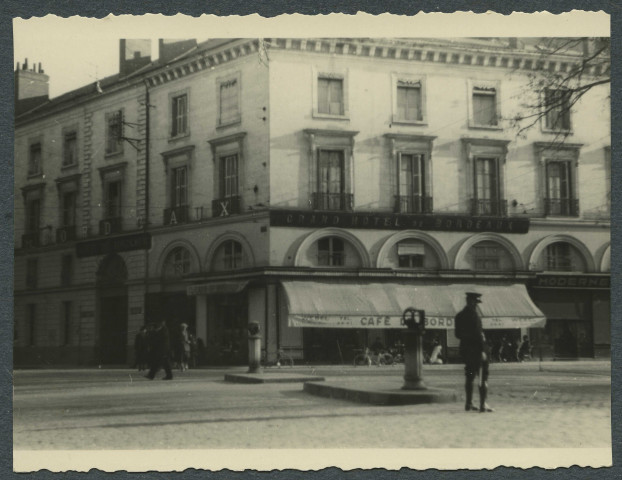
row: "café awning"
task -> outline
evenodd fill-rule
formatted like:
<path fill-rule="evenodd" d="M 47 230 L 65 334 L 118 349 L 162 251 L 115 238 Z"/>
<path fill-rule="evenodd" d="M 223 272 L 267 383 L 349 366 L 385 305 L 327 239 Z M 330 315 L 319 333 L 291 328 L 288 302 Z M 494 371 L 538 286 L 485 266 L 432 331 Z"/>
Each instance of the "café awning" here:
<path fill-rule="evenodd" d="M 527 327 L 544 327 L 546 319 L 544 315 L 531 300 L 524 285 L 518 284 L 505 285 L 445 284 L 412 285 L 401 283 L 367 283 L 337 280 L 325 281 L 281 281 L 287 297 L 289 326 L 296 327 L 337 328 L 405 328 L 401 319 L 402 312 L 409 307 L 425 310 L 427 329 L 453 329 L 454 317 L 465 306 L 465 292 L 472 291 L 482 293 L 482 302 L 478 308 L 485 329 L 505 329 Z"/>

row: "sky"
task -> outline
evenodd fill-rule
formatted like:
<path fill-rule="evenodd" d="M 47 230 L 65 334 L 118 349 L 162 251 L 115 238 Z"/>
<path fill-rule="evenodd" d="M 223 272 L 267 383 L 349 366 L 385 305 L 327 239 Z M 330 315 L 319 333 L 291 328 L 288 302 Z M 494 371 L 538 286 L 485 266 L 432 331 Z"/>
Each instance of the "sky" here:
<path fill-rule="evenodd" d="M 308 17 L 296 14 L 266 19 L 257 15 L 222 17 L 204 15 L 198 18 L 180 15 L 110 16 L 102 19 L 75 17 L 63 18 L 50 15 L 40 18 L 14 19 L 14 69 L 17 62 L 23 63 L 28 57 L 29 66 L 41 62 L 43 70 L 50 76 L 50 98 L 118 72 L 119 38 L 152 38 L 152 58 L 157 58 L 157 38 L 194 38 L 201 42 L 207 38 L 248 37 L 312 37 L 316 36 L 331 37 L 337 32 L 344 37 L 411 37 L 415 31 L 417 37 L 460 36 L 609 36 L 609 16 L 602 12 L 574 12 L 558 15 L 545 13 L 501 15 L 491 13 L 476 15 L 465 12 L 450 14 L 431 13 L 412 16 L 359 14 L 355 16 L 339 14 Z"/>

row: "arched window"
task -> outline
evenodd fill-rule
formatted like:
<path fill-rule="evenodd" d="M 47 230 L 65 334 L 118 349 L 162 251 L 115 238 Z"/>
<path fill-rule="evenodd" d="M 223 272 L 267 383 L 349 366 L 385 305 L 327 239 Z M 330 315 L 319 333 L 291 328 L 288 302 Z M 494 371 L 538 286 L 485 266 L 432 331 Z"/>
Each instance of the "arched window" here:
<path fill-rule="evenodd" d="M 242 267 L 242 245 L 236 241 L 232 240 L 224 242 L 224 253 L 223 257 L 224 263 L 224 268 L 228 270 L 237 269 Z"/>
<path fill-rule="evenodd" d="M 233 270 L 243 268 L 246 263 L 244 252 L 242 245 L 240 242 L 233 240 L 226 240 L 219 244 L 215 251 L 211 264 L 211 268 L 215 271 Z"/>
<path fill-rule="evenodd" d="M 485 241 L 474 244 L 470 249 L 467 255 L 467 260 L 472 270 L 483 271 L 511 271 L 516 267 L 510 254 L 503 245 L 493 241 Z"/>
<path fill-rule="evenodd" d="M 542 269 L 549 271 L 586 271 L 585 263 L 581 254 L 576 248 L 569 243 L 565 242 L 556 242 L 547 246 L 543 253 L 542 264 Z"/>
<path fill-rule="evenodd" d="M 344 241 L 337 237 L 325 237 L 318 240 L 317 244 L 318 252 L 318 266 L 343 266 L 345 263 Z"/>
<path fill-rule="evenodd" d="M 190 253 L 185 247 L 176 247 L 167 255 L 164 266 L 163 275 L 167 278 L 179 278 L 190 273 Z"/>

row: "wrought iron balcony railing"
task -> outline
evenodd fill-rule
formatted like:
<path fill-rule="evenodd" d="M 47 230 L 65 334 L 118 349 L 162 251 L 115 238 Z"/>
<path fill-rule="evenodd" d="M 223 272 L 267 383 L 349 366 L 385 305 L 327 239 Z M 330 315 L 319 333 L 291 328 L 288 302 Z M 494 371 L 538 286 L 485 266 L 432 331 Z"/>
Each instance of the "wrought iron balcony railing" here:
<path fill-rule="evenodd" d="M 103 219 L 99 223 L 99 235 L 108 235 L 122 232 L 122 217 L 111 217 Z"/>
<path fill-rule="evenodd" d="M 186 205 L 180 205 L 182 206 L 173 207 L 164 209 L 164 225 L 173 225 L 187 223 L 189 220 L 189 207 Z"/>
<path fill-rule="evenodd" d="M 39 247 L 41 244 L 41 237 L 40 232 L 34 232 L 28 233 L 22 235 L 22 248 L 28 248 Z"/>
<path fill-rule="evenodd" d="M 433 202 L 432 197 L 420 195 L 412 195 L 408 196 L 395 196 L 394 211 L 397 213 L 426 214 L 432 213 L 433 209 Z"/>
<path fill-rule="evenodd" d="M 507 216 L 507 201 L 504 199 L 479 199 L 473 198 L 471 201 L 471 214 L 475 216 Z"/>
<path fill-rule="evenodd" d="M 351 211 L 353 210 L 353 193 L 322 193 L 316 192 L 312 194 L 312 208 L 315 210 Z"/>
<path fill-rule="evenodd" d="M 545 215 L 549 216 L 571 216 L 575 217 L 579 216 L 579 200 L 571 198 L 564 199 L 556 198 L 545 198 L 544 203 Z"/>
<path fill-rule="evenodd" d="M 56 243 L 63 243 L 76 240 L 77 236 L 77 230 L 75 225 L 60 227 L 56 230 Z"/>
<path fill-rule="evenodd" d="M 212 216 L 215 217 L 228 216 L 228 215 L 241 213 L 242 209 L 242 204 L 240 196 L 233 196 L 225 198 L 218 199 L 212 200 Z"/>

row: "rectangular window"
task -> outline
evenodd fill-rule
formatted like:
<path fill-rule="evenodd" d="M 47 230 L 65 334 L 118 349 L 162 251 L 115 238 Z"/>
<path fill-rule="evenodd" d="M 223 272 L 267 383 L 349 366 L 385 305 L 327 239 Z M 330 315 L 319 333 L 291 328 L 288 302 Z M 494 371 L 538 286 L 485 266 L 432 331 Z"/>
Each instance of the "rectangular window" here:
<path fill-rule="evenodd" d="M 122 151 L 123 141 L 123 111 L 121 110 L 106 115 L 106 121 L 107 123 L 106 128 L 106 154 L 120 153 Z"/>
<path fill-rule="evenodd" d="M 497 109 L 497 104 L 496 89 L 494 88 L 474 87 L 472 100 L 473 110 L 473 121 L 475 125 L 484 126 L 498 126 Z"/>
<path fill-rule="evenodd" d="M 26 201 L 26 225 L 25 229 L 27 234 L 38 234 L 40 229 L 41 203 L 41 198 L 28 198 Z"/>
<path fill-rule="evenodd" d="M 109 181 L 105 183 L 105 218 L 117 218 L 121 217 L 121 186 L 122 184 L 120 180 L 115 181 Z"/>
<path fill-rule="evenodd" d="M 73 255 L 63 255 L 61 259 L 61 286 L 67 286 L 71 285 L 72 281 L 73 267 Z"/>
<path fill-rule="evenodd" d="M 498 247 L 489 245 L 481 246 L 473 246 L 474 252 L 474 258 L 475 270 L 499 271 L 500 267 L 500 253 Z"/>
<path fill-rule="evenodd" d="M 546 129 L 555 131 L 571 129 L 570 116 L 570 101 L 571 93 L 569 90 L 557 89 L 545 89 L 544 96 L 544 107 L 545 123 Z"/>
<path fill-rule="evenodd" d="M 496 158 L 475 158 L 475 173 L 474 177 L 475 183 L 474 189 L 475 193 L 474 215 L 498 215 L 503 214 L 504 209 L 500 197 L 498 164 Z"/>
<path fill-rule="evenodd" d="M 548 246 L 546 251 L 547 265 L 547 271 L 573 271 L 573 266 L 572 262 L 570 244 L 562 242 L 557 242 Z"/>
<path fill-rule="evenodd" d="M 28 304 L 27 309 L 28 307 L 28 338 L 29 346 L 36 346 L 36 304 Z"/>
<path fill-rule="evenodd" d="M 344 115 L 343 81 L 342 79 L 327 78 L 320 78 L 318 80 L 318 113 L 322 114 L 339 115 Z"/>
<path fill-rule="evenodd" d="M 220 173 L 221 179 L 221 198 L 230 198 L 238 195 L 238 155 L 236 154 L 221 157 Z"/>
<path fill-rule="evenodd" d="M 334 237 L 324 237 L 317 241 L 318 249 L 318 265 L 323 266 L 343 266 L 345 262 L 344 243 L 340 238 Z"/>
<path fill-rule="evenodd" d="M 397 92 L 397 114 L 398 120 L 411 121 L 423 121 L 421 82 L 414 82 L 407 85 L 400 85 L 401 81 L 398 81 Z"/>
<path fill-rule="evenodd" d="M 408 213 L 423 213 L 429 211 L 427 207 L 425 195 L 424 154 L 411 154 L 399 153 L 399 212 Z"/>
<path fill-rule="evenodd" d="M 237 78 L 220 83 L 220 101 L 219 105 L 220 109 L 220 114 L 219 125 L 227 125 L 240 121 L 239 89 L 239 82 Z"/>
<path fill-rule="evenodd" d="M 29 176 L 41 174 L 42 147 L 40 142 L 30 144 L 29 153 L 28 172 L 27 172 Z"/>
<path fill-rule="evenodd" d="M 173 137 L 187 133 L 188 119 L 188 102 L 187 95 L 183 94 L 172 98 L 172 135 Z"/>
<path fill-rule="evenodd" d="M 77 195 L 75 191 L 67 192 L 62 194 L 62 226 L 65 227 L 75 226 L 76 222 L 76 199 Z"/>
<path fill-rule="evenodd" d="M 318 161 L 318 208 L 322 209 L 337 210 L 344 209 L 346 205 L 345 190 L 344 152 L 340 150 L 319 150 Z"/>
<path fill-rule="evenodd" d="M 172 203 L 171 207 L 175 208 L 185 206 L 187 205 L 187 186 L 188 182 L 187 173 L 187 166 L 172 168 L 172 181 L 171 185 L 172 189 L 171 195 Z"/>
<path fill-rule="evenodd" d="M 399 267 L 404 268 L 423 268 L 424 264 L 424 256 L 425 252 L 424 245 L 419 242 L 400 242 L 397 246 L 397 250 L 399 263 Z"/>
<path fill-rule="evenodd" d="M 28 258 L 26 265 L 26 288 L 37 288 L 38 284 L 38 258 Z"/>
<path fill-rule="evenodd" d="M 77 134 L 75 131 L 64 133 L 63 146 L 63 166 L 69 166 L 77 164 Z"/>
<path fill-rule="evenodd" d="M 571 182 L 571 161 L 549 161 L 546 165 L 547 187 L 547 209 L 546 213 L 550 215 L 569 215 L 573 214 L 574 207 L 572 199 Z"/>

